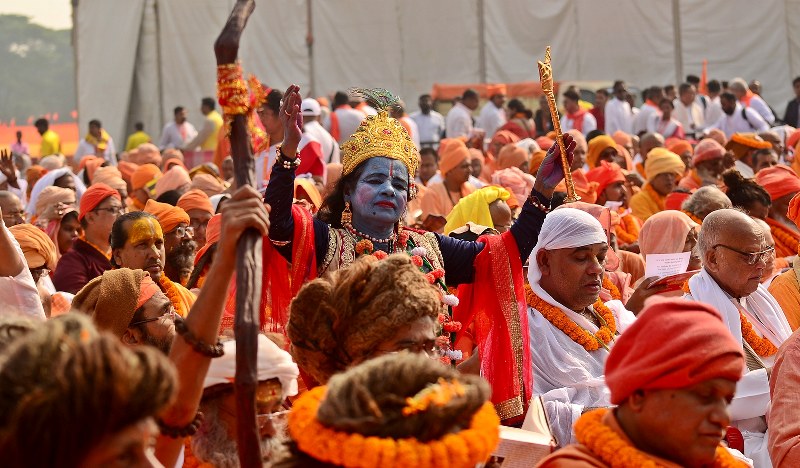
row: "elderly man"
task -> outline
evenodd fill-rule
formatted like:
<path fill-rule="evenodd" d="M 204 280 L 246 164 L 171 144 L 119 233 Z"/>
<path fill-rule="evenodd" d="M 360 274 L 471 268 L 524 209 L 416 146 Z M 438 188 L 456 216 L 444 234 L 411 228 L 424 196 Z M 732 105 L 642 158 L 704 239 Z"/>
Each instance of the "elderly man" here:
<path fill-rule="evenodd" d="M 756 462 L 756 466 L 769 466 L 765 434 L 767 428 L 763 418 L 769 402 L 769 390 L 767 370 L 773 364 L 777 350 L 791 334 L 791 329 L 778 303 L 761 283 L 769 257 L 774 249 L 767 248 L 763 230 L 755 221 L 740 211 L 729 209 L 722 209 L 709 214 L 704 220 L 698 243 L 704 266 L 700 272 L 688 281 L 689 291 L 686 298 L 709 304 L 721 313 L 725 324 L 736 341 L 741 344 L 747 358 L 748 369 L 737 389 L 737 394 L 731 406 L 731 415 L 735 425 L 742 431 L 745 439 L 745 454 Z"/>
<path fill-rule="evenodd" d="M 99 329 L 109 331 L 127 345 L 151 345 L 168 355 L 175 335 L 174 321 L 177 313 L 170 300 L 160 289 L 148 273 L 142 270 L 133 270 L 126 268 L 105 271 L 103 275 L 90 281 L 74 298 L 72 302 L 73 309 L 91 316 Z"/>
<path fill-rule="evenodd" d="M 701 187 L 711 185 L 718 185 L 721 179 L 721 175 L 725 168 L 723 159 L 726 153 L 725 148 L 713 139 L 707 138 L 699 142 L 695 149 L 691 159 L 693 167 L 689 174 L 683 177 L 678 184 L 679 187 L 689 190 L 695 190 Z"/>
<path fill-rule="evenodd" d="M 165 257 L 164 273 L 170 280 L 182 284 L 186 283 L 192 271 L 195 253 L 198 246 L 194 239 L 195 230 L 191 225 L 191 217 L 181 208 L 164 203 L 160 203 L 150 199 L 146 205 L 144 211 L 153 215 L 157 218 L 163 233 Z"/>
<path fill-rule="evenodd" d="M 546 217 L 537 243 L 530 256 L 528 275 L 530 287 L 526 292 L 534 389 L 535 394 L 541 395 L 557 440 L 562 447 L 573 442 L 572 426 L 583 411 L 588 407 L 610 406 L 611 402 L 603 380 L 603 365 L 616 336 L 636 319 L 617 299 L 604 303 L 599 299 L 607 257 L 614 263 L 619 262 L 608 244 L 608 237 L 599 221 L 586 212 L 571 208 L 563 208 L 554 211 Z"/>
<path fill-rule="evenodd" d="M 3 221 L 8 228 L 25 222 L 25 211 L 22 203 L 18 196 L 9 191 L 0 191 L 0 209 L 2 209 L 3 217 Z"/>
<path fill-rule="evenodd" d="M 714 186 L 708 186 L 700 188 L 689 197 L 682 205 L 682 211 L 695 221 L 700 225 L 709 213 L 722 209 L 728 209 L 733 208 L 731 201 L 720 189 Z"/>
<path fill-rule="evenodd" d="M 440 232 L 446 221 L 445 219 L 458 201 L 474 191 L 474 187 L 467 183 L 471 174 L 470 153 L 466 146 L 460 139 L 445 139 L 440 142 L 439 154 L 440 158 L 439 167 L 444 180 L 438 183 L 429 184 L 425 193 L 419 202 L 422 210 L 422 219 L 430 230 Z M 434 223 L 433 218 L 439 220 Z M 433 217 L 430 221 L 427 217 Z"/>
<path fill-rule="evenodd" d="M 40 299 L 46 316 L 50 318 L 52 301 L 51 294 L 55 292 L 49 277 L 49 272 L 55 269 L 57 259 L 56 254 L 56 246 L 43 230 L 28 223 L 12 226 L 9 230 L 20 245 L 33 280 L 36 284 Z"/>
<path fill-rule="evenodd" d="M 78 219 L 84 232 L 84 236 L 75 240 L 71 249 L 64 254 L 59 261 L 53 278 L 53 282 L 57 290 L 75 294 L 91 280 L 99 276 L 105 271 L 111 269 L 109 236 L 113 225 L 118 216 L 124 212 L 124 207 L 119 192 L 105 184 L 94 184 L 81 197 Z"/>
<path fill-rule="evenodd" d="M 191 442 L 192 453 L 198 462 L 208 464 L 217 467 L 238 466 L 236 415 L 236 405 L 233 382 L 236 368 L 236 342 L 232 340 L 224 343 L 224 353 L 222 357 L 212 360 L 204 381 L 203 396 L 199 408 L 204 416 L 203 421 Z M 286 437 L 284 425 L 275 425 L 281 419 L 273 419 L 272 415 L 280 410 L 285 399 L 298 393 L 297 379 L 299 371 L 290 354 L 282 349 L 263 335 L 258 335 L 257 371 L 258 387 L 256 394 L 257 417 L 261 428 L 261 453 L 265 461 L 274 460 L 273 456 L 281 450 Z"/>
<path fill-rule="evenodd" d="M 165 253 L 166 237 L 158 220 L 154 215 L 146 212 L 133 212 L 121 216 L 114 225 L 110 239 L 112 251 L 111 263 L 117 268 L 126 268 L 139 269 L 147 271 L 160 288 L 170 299 L 177 313 L 182 316 L 186 315 L 196 299 L 194 295 L 180 284 L 172 281 L 165 273 Z M 184 225 L 188 225 L 188 216 L 186 216 Z"/>
<path fill-rule="evenodd" d="M 605 378 L 615 410 L 601 409 L 584 414 L 576 423 L 575 432 L 580 445 L 574 445 L 558 451 L 536 465 L 545 468 L 566 467 L 649 466 L 684 467 L 719 466 L 748 467 L 720 444 L 730 420 L 727 408 L 744 365 L 741 349 L 720 320 L 719 314 L 706 305 L 674 299 L 653 301 L 617 341 L 605 362 Z"/>
<path fill-rule="evenodd" d="M 15 237 L 4 224 L 0 222 L 0 256 L 3 260 L 0 264 L 0 302 L 3 306 L 3 310 L 8 312 L 15 311 L 27 316 L 43 319 L 46 317 L 38 292 L 35 279 L 27 265 L 27 261 L 23 251 Z M 0 215 L 5 214 L 0 205 Z"/>
<path fill-rule="evenodd" d="M 649 152 L 645 165 L 645 170 L 647 181 L 642 190 L 631 198 L 630 205 L 633 215 L 644 221 L 654 214 L 665 209 L 664 203 L 666 198 L 674 189 L 685 170 L 685 165 L 679 156 L 663 148 L 654 148 Z"/>
<path fill-rule="evenodd" d="M 184 210 L 190 218 L 190 226 L 194 232 L 194 238 L 198 248 L 206 245 L 206 231 L 208 223 L 211 218 L 215 213 L 209 197 L 206 193 L 198 189 L 192 189 L 187 192 L 178 200 L 177 207 Z"/>

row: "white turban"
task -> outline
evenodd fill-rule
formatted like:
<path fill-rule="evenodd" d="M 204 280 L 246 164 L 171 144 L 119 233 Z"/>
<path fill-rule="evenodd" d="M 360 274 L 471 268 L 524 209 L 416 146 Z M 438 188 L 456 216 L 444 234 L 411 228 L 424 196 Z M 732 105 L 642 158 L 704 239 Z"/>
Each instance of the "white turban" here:
<path fill-rule="evenodd" d="M 258 334 L 257 378 L 260 382 L 275 378 L 279 379 L 282 387 L 282 398 L 297 395 L 298 391 L 297 380 L 299 373 L 298 366 L 293 362 L 290 354 L 282 349 L 262 334 Z M 234 382 L 236 367 L 236 340 L 224 342 L 224 355 L 212 360 L 204 382 L 204 389 L 220 384 L 230 384 Z"/>
<path fill-rule="evenodd" d="M 48 186 L 52 186 L 57 179 L 67 174 L 71 175 L 74 181 L 76 190 L 76 198 L 79 203 L 81 197 L 86 190 L 86 187 L 82 180 L 72 172 L 70 168 L 64 167 L 45 173 L 35 184 L 32 189 L 26 211 L 31 216 L 36 214 L 36 203 L 41 192 Z"/>
<path fill-rule="evenodd" d="M 574 208 L 562 208 L 550 212 L 546 217 L 539 234 L 538 241 L 529 257 L 528 278 L 531 285 L 538 284 L 541 275 L 536 258 L 538 252 L 543 249 L 550 250 L 580 247 L 600 243 L 607 243 L 607 236 L 600 222 L 590 214 Z"/>

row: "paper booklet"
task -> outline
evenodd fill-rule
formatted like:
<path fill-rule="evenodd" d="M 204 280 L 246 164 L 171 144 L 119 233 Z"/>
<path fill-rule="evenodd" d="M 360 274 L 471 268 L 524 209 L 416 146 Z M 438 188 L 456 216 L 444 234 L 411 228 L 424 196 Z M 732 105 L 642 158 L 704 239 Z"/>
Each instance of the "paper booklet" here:
<path fill-rule="evenodd" d="M 538 461 L 547 456 L 555 450 L 557 444 L 552 434 L 541 397 L 535 397 L 531 400 L 521 429 L 504 426 L 500 426 L 500 443 L 493 454 L 502 468 L 529 468 L 535 465 Z"/>
<path fill-rule="evenodd" d="M 660 278 L 649 286 L 652 287 L 663 285 L 668 285 L 667 291 L 672 291 L 680 289 L 684 282 L 700 271 L 698 270 L 690 271 L 686 271 L 691 257 L 691 252 L 682 252 L 674 254 L 650 254 L 646 255 L 646 268 L 644 276 L 646 278 L 655 276 Z"/>

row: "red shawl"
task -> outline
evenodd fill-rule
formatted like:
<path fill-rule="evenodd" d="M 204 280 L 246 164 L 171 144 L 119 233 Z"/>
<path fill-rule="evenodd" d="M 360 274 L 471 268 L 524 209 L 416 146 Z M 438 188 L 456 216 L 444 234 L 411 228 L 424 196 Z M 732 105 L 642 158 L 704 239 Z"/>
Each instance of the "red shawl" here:
<path fill-rule="evenodd" d="M 501 419 L 508 423 L 512 420 L 522 421 L 528 405 L 528 401 L 532 395 L 532 368 L 529 343 L 527 307 L 524 292 L 524 283 L 521 260 L 515 239 L 509 231 L 499 236 L 495 235 L 482 236 L 477 240 L 487 245 L 474 261 L 475 277 L 473 283 L 459 285 L 458 294 L 460 305 L 454 309 L 454 320 L 463 323 L 462 331 L 473 324 L 475 340 L 478 344 L 481 361 L 481 373 L 492 385 L 492 400 Z"/>

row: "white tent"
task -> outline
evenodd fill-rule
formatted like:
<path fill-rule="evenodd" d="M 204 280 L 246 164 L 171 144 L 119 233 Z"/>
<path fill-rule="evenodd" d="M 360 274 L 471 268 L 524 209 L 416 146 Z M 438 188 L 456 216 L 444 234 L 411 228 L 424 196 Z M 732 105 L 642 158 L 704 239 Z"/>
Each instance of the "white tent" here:
<path fill-rule="evenodd" d="M 433 83 L 513 82 L 537 80 L 536 59 L 541 59 L 546 44 L 553 47 L 554 76 L 560 81 L 590 81 L 623 79 L 641 88 L 655 84 L 680 83 L 686 74 L 700 74 L 703 59 L 708 61 L 708 77 L 727 80 L 737 76 L 762 81 L 765 98 L 782 117 L 786 101 L 792 98 L 791 79 L 800 74 L 800 0 L 481 0 L 263 0 L 258 2 L 243 38 L 240 57 L 247 73 L 255 73 L 265 84 L 280 89 L 296 82 L 304 95 L 323 95 L 354 86 L 380 86 L 395 91 L 413 107 L 419 94 L 430 91 Z M 98 118 L 120 144 L 137 120 L 145 123 L 146 130 L 156 138 L 178 104 L 186 107 L 194 124 L 201 124 L 200 98 L 215 95 L 215 62 L 212 45 L 228 16 L 235 0 L 74 0 L 78 108 L 82 130 L 91 118 Z"/>

